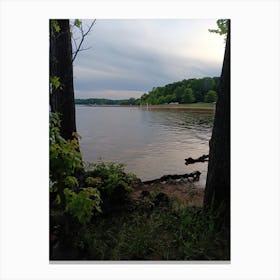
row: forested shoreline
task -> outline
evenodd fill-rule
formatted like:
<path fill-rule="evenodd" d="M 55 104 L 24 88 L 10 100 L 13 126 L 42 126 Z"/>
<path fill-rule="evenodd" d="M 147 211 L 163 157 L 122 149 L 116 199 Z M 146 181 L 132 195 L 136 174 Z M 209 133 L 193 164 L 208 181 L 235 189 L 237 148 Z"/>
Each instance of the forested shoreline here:
<path fill-rule="evenodd" d="M 189 104 L 203 102 L 207 103 L 211 103 L 216 102 L 217 98 L 217 93 L 220 77 L 205 77 L 198 79 L 194 78 L 186 80 L 186 79 L 159 87 L 155 87 L 149 92 L 144 94 L 138 99 L 133 98 L 125 99 L 114 100 L 102 98 L 75 99 L 75 104 L 102 105 L 139 105 L 148 104 L 152 105 L 171 104 Z"/>

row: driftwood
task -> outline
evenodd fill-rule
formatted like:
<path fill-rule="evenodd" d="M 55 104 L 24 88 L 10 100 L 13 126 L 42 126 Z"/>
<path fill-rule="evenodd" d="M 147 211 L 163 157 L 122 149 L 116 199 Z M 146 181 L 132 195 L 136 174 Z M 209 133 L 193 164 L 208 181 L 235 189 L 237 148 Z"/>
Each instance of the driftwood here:
<path fill-rule="evenodd" d="M 157 179 L 145 181 L 141 183 L 146 184 L 160 183 L 163 182 L 170 180 L 185 179 L 193 178 L 191 179 L 194 181 L 199 181 L 199 180 L 201 173 L 202 172 L 196 171 L 194 172 L 185 174 L 177 175 L 178 174 L 170 175 L 165 175 Z"/>
<path fill-rule="evenodd" d="M 192 157 L 185 159 L 185 163 L 186 165 L 193 164 L 197 162 L 202 162 L 209 161 L 209 155 L 202 155 L 202 156 L 196 159 L 190 158 Z"/>

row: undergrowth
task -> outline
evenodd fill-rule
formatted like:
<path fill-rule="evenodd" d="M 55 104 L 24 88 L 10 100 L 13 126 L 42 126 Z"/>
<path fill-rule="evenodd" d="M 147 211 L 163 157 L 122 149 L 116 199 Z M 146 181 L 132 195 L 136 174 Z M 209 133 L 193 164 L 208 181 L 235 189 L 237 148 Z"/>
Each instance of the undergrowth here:
<path fill-rule="evenodd" d="M 230 246 L 228 237 L 229 233 L 224 228 L 217 230 L 215 226 L 215 215 L 210 212 L 205 212 L 200 208 L 195 207 L 179 208 L 175 209 L 172 205 L 164 206 L 159 206 L 155 208 L 143 207 L 140 202 L 138 205 L 130 206 L 126 209 L 120 212 L 105 216 L 100 215 L 93 220 L 90 224 L 80 227 L 73 226 L 72 237 L 73 250 L 79 251 L 78 258 L 89 260 L 229 260 L 229 250 Z"/>

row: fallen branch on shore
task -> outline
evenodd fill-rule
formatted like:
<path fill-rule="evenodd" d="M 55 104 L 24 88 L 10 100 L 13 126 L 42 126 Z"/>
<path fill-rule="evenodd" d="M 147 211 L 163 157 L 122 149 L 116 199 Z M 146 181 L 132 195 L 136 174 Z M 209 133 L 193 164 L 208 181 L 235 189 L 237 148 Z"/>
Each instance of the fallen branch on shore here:
<path fill-rule="evenodd" d="M 177 175 L 178 174 L 170 175 L 165 175 L 157 179 L 145 181 L 141 183 L 146 184 L 161 183 L 170 180 L 187 179 L 191 178 L 193 182 L 194 181 L 199 181 L 199 180 L 201 173 L 202 172 L 196 171 L 194 172 L 185 174 Z"/>
<path fill-rule="evenodd" d="M 197 162 L 202 162 L 209 161 L 209 155 L 202 155 L 202 156 L 196 159 L 194 159 L 190 157 L 186 159 L 185 158 L 185 163 L 186 165 L 193 164 Z"/>

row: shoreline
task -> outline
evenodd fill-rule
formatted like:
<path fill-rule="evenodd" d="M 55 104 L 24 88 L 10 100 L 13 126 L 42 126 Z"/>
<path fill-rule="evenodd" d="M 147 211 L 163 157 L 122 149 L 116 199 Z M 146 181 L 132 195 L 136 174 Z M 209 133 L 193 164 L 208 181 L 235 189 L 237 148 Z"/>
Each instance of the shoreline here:
<path fill-rule="evenodd" d="M 193 182 L 183 181 L 176 182 L 176 181 L 169 182 L 150 184 L 141 183 L 133 187 L 133 190 L 130 197 L 134 200 L 139 200 L 143 199 L 143 193 L 149 196 L 153 194 L 159 194 L 161 193 L 167 196 L 170 201 L 175 200 L 178 205 L 190 207 L 194 206 L 199 207 L 203 207 L 204 189 L 200 188 L 197 188 Z"/>
<path fill-rule="evenodd" d="M 178 110 L 179 109 L 201 111 L 215 111 L 215 106 L 198 106 L 186 104 L 175 104 L 155 105 L 147 105 L 149 106 L 143 105 L 103 105 L 85 104 L 75 104 L 75 106 L 95 107 L 116 107 L 133 108 L 137 108 L 145 110 L 162 109 L 174 109 Z"/>
<path fill-rule="evenodd" d="M 187 104 L 177 104 L 179 105 L 173 104 L 169 104 L 165 105 L 148 105 L 148 107 L 144 106 L 135 106 L 146 110 L 161 109 L 178 109 L 191 110 L 208 111 L 215 111 L 215 106 L 211 107 L 204 106 L 206 107 L 198 106 L 191 106 Z"/>

